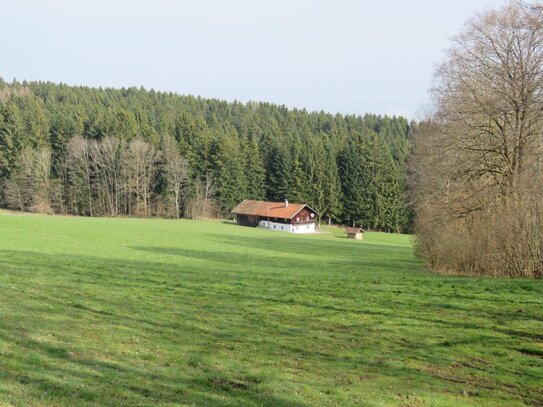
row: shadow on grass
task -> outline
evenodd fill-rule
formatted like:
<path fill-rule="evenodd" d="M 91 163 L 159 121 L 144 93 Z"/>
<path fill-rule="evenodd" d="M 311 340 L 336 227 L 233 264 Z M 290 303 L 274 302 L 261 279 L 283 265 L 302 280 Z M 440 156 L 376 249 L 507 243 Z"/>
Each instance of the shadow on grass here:
<path fill-rule="evenodd" d="M 516 307 L 488 308 L 484 322 L 469 319 L 485 299 L 475 296 L 467 308 L 450 308 L 440 295 L 453 297 L 455 293 L 432 283 L 450 279 L 415 273 L 417 279 L 404 280 L 402 261 L 361 257 L 354 262 L 379 281 L 384 260 L 395 278 L 380 284 L 355 279 L 332 288 L 325 276 L 333 271 L 315 268 L 310 261 L 293 260 L 291 274 L 275 276 L 269 256 L 264 256 L 258 273 L 223 272 L 222 263 L 241 270 L 248 261 L 244 254 L 172 248 L 137 247 L 141 251 L 209 261 L 203 264 L 168 263 L 130 259 L 108 259 L 90 256 L 58 255 L 13 251 L 0 251 L 0 293 L 1 297 L 0 340 L 3 344 L 0 380 L 16 387 L 36 404 L 43 404 L 44 398 L 53 404 L 126 405 L 150 405 L 176 403 L 216 406 L 231 405 L 303 407 L 296 394 L 276 387 L 289 384 L 293 368 L 302 375 L 303 386 L 319 392 L 326 381 L 330 387 L 356 388 L 351 375 L 368 375 L 393 384 L 408 383 L 417 388 L 430 386 L 440 392 L 461 394 L 463 389 L 503 394 L 536 405 L 543 401 L 538 387 L 511 376 L 511 371 L 519 371 L 507 354 L 484 364 L 472 361 L 487 349 L 498 350 L 540 340 L 539 336 L 529 335 L 511 325 L 495 326 L 494 317 L 515 322 Z M 265 376 L 256 377 L 246 372 L 256 368 L 261 360 L 274 360 L 276 378 L 272 385 Z M 134 351 L 153 353 L 157 346 L 170 349 L 170 359 L 145 360 Z M 102 337 L 86 337 L 86 325 L 101 327 Z M 533 363 L 539 363 L 540 358 L 528 352 L 524 356 Z M 464 364 L 457 368 L 450 364 L 460 358 Z M 428 293 L 432 293 L 431 301 L 420 302 Z M 321 404 L 334 404 L 336 400 L 327 398 Z M 118 347 L 118 342 L 128 341 L 126 348 Z M 521 291 L 531 299 L 534 293 Z M 296 266 L 306 271 L 297 274 Z M 521 371 L 527 378 L 531 371 Z M 418 289 L 416 297 L 409 292 Z M 233 363 L 221 370 L 224 363 Z"/>
<path fill-rule="evenodd" d="M 350 259 L 356 258 L 357 255 L 367 256 L 373 253 L 377 254 L 386 253 L 390 256 L 392 254 L 406 260 L 410 260 L 420 266 L 422 262 L 412 257 L 412 248 L 400 246 L 396 246 L 373 244 L 369 245 L 356 243 L 365 243 L 350 239 L 319 239 L 315 236 L 287 234 L 280 236 L 276 236 L 270 232 L 270 236 L 260 237 L 249 237 L 233 235 L 226 237 L 212 236 L 209 240 L 222 244 L 233 245 L 237 247 L 243 247 L 262 250 L 271 251 L 275 253 L 281 253 L 298 254 L 302 253 L 321 258 L 332 257 Z"/>
<path fill-rule="evenodd" d="M 314 262 L 310 259 L 305 259 L 301 258 L 301 252 L 299 258 L 275 256 L 267 256 L 249 255 L 241 253 L 204 250 L 198 250 L 174 247 L 158 247 L 130 246 L 131 249 L 158 254 L 178 256 L 182 257 L 227 265 L 236 265 L 243 269 L 249 266 L 257 266 L 273 268 L 299 268 L 301 269 L 311 267 Z M 339 265 L 345 262 L 345 260 L 334 261 L 335 264 Z"/>
<path fill-rule="evenodd" d="M 0 377 L 3 383 L 13 383 L 22 388 L 25 393 L 41 405 L 46 398 L 55 404 L 59 402 L 66 405 L 83 404 L 106 406 L 133 405 L 162 405 L 172 403 L 188 403 L 200 406 L 222 406 L 226 404 L 301 407 L 305 404 L 259 391 L 258 381 L 251 377 L 245 378 L 239 376 L 233 379 L 230 374 L 206 367 L 205 372 L 200 374 L 198 379 L 191 378 L 181 379 L 177 376 L 129 366 L 120 362 L 110 363 L 95 359 L 81 357 L 78 353 L 70 351 L 70 346 L 55 346 L 31 339 L 9 329 L 11 327 L 1 324 L 0 341 L 16 346 L 18 350 L 18 355 L 7 355 L 0 371 Z"/>
<path fill-rule="evenodd" d="M 265 243 L 261 246 L 257 243 L 247 242 L 246 248 L 254 249 L 245 252 L 189 249 L 190 248 L 169 247 L 130 246 L 131 249 L 161 255 L 172 256 L 199 261 L 202 264 L 207 264 L 207 271 L 215 270 L 222 273 L 233 273 L 237 275 L 249 272 L 256 280 L 270 277 L 277 278 L 277 273 L 283 274 L 284 278 L 288 280 L 296 280 L 302 275 L 312 278 L 319 274 L 324 278 L 335 280 L 345 280 L 358 279 L 361 275 L 370 278 L 374 273 L 379 272 L 385 275 L 397 277 L 398 273 L 402 272 L 411 274 L 416 273 L 429 274 L 420 270 L 418 260 L 401 256 L 391 256 L 381 261 L 371 249 L 360 253 L 356 256 L 344 254 L 328 255 L 320 257 L 310 250 L 303 247 L 289 247 L 285 248 L 284 243 L 279 247 Z M 239 243 L 230 243 L 234 245 L 239 247 Z M 284 255 L 275 255 L 278 251 Z M 258 253 L 255 249 L 263 250 Z"/>

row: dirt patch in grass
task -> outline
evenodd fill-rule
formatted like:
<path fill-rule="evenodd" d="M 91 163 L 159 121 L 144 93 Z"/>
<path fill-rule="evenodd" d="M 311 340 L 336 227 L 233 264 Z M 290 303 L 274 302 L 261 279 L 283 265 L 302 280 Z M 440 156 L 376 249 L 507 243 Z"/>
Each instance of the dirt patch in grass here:
<path fill-rule="evenodd" d="M 234 389 L 247 390 L 249 386 L 245 383 L 226 379 L 222 378 L 210 378 L 209 381 L 213 386 L 224 388 Z"/>

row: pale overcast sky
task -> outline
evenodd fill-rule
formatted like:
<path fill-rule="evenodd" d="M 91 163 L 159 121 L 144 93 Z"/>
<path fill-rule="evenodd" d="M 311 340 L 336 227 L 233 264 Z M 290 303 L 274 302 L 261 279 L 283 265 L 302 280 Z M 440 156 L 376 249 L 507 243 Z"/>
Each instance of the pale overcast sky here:
<path fill-rule="evenodd" d="M 122 87 L 135 86 L 229 100 L 266 101 L 294 107 L 348 114 L 400 114 L 415 118 L 428 103 L 427 94 L 435 64 L 442 60 L 450 37 L 459 32 L 467 18 L 489 7 L 500 7 L 503 0 L 386 0 L 372 1 L 328 0 L 200 0 L 196 1 L 152 0 L 15 0 L 0 0 L 0 76 L 7 80 L 41 80 L 93 86 Z"/>

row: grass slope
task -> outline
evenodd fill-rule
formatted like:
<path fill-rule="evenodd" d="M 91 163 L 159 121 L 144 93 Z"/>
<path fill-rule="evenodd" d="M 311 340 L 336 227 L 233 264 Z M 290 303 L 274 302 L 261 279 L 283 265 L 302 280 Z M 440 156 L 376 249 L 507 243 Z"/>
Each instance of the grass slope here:
<path fill-rule="evenodd" d="M 368 233 L 364 242 L 338 238 L 337 234 L 298 236 L 213 222 L 20 216 L 3 213 L 0 219 L 0 404 L 20 406 L 123 405 L 237 405 L 250 406 L 373 405 L 435 406 L 543 404 L 543 281 L 534 281 L 440 276 L 423 271 L 406 236 Z"/>

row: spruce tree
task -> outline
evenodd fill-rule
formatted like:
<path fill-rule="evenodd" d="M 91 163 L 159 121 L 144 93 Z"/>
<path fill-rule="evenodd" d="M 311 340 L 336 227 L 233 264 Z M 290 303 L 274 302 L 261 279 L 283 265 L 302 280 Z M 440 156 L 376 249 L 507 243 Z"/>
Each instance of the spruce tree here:
<path fill-rule="evenodd" d="M 372 186 L 373 196 L 373 217 L 372 226 L 381 230 L 388 231 L 398 231 L 399 227 L 400 215 L 401 194 L 399 174 L 390 149 L 381 136 L 373 135 L 371 142 L 372 172 L 373 172 Z"/>
<path fill-rule="evenodd" d="M 338 168 L 336 161 L 336 154 L 332 146 L 328 146 L 325 153 L 324 170 L 324 183 L 323 187 L 324 205 L 324 210 L 320 215 L 335 221 L 339 220 L 342 212 L 342 191 Z"/>
<path fill-rule="evenodd" d="M 223 214 L 229 214 L 232 209 L 248 196 L 248 184 L 244 166 L 244 162 L 240 143 L 237 135 L 232 134 L 217 139 L 214 143 L 213 152 L 214 170 L 213 174 L 216 181 L 217 197 L 217 202 Z"/>
<path fill-rule="evenodd" d="M 17 164 L 17 159 L 19 152 L 23 150 L 24 132 L 24 122 L 20 110 L 14 102 L 10 99 L 7 103 L 0 105 L 0 165 L 2 172 L 1 176 L 8 176 L 15 168 Z"/>
<path fill-rule="evenodd" d="M 325 210 L 325 190 L 324 186 L 326 181 L 325 178 L 324 168 L 325 152 L 321 138 L 312 136 L 309 133 L 304 136 L 305 145 L 301 147 L 302 164 L 304 175 L 304 192 L 305 198 L 304 202 L 308 204 L 320 214 Z"/>
<path fill-rule="evenodd" d="M 254 138 L 250 141 L 245 141 L 243 144 L 243 156 L 245 157 L 244 166 L 244 170 L 247 181 L 247 198 L 259 200 L 264 199 L 266 190 L 265 181 L 266 173 L 265 175 L 265 170 L 259 151 L 258 144 Z"/>
<path fill-rule="evenodd" d="M 268 170 L 268 199 L 279 201 L 284 199 L 289 195 L 291 178 L 290 177 L 292 167 L 290 161 L 286 148 L 280 145 L 273 146 L 270 162 L 270 166 Z"/>
<path fill-rule="evenodd" d="M 34 148 L 47 147 L 51 146 L 50 127 L 49 120 L 43 108 L 40 100 L 33 96 L 24 98 L 19 101 L 23 105 L 22 110 L 24 115 L 23 119 L 24 123 L 23 133 L 26 140 L 25 144 Z"/>
<path fill-rule="evenodd" d="M 350 224 L 360 224 L 367 227 L 372 226 L 373 216 L 373 208 L 374 194 L 372 182 L 372 169 L 367 139 L 359 136 L 349 141 L 346 147 L 342 153 L 338 158 L 343 194 L 343 212 L 345 220 Z"/>
<path fill-rule="evenodd" d="M 290 175 L 288 179 L 288 188 L 285 197 L 286 198 L 293 202 L 300 203 L 306 203 L 306 184 L 305 175 L 303 171 L 298 156 L 294 157 L 292 164 Z"/>

